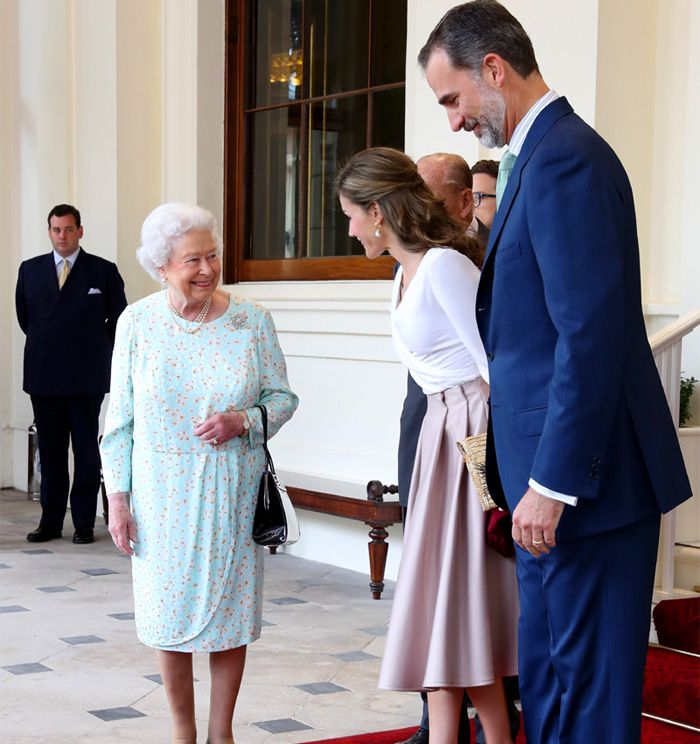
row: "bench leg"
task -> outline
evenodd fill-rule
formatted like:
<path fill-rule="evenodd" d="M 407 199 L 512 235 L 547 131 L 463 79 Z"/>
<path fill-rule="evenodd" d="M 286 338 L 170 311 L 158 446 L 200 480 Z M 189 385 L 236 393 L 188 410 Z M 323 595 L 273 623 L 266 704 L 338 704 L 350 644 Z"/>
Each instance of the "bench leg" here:
<path fill-rule="evenodd" d="M 374 526 L 369 533 L 371 541 L 368 545 L 370 566 L 370 589 L 373 599 L 377 600 L 380 599 L 384 588 L 384 576 L 389 545 L 385 541 L 389 533 L 381 526 Z"/>

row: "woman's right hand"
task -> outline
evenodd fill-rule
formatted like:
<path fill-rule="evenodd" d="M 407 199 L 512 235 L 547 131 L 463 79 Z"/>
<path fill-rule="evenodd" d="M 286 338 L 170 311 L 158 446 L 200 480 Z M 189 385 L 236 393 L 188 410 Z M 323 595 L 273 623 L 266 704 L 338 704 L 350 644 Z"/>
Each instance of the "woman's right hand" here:
<path fill-rule="evenodd" d="M 109 531 L 114 543 L 120 551 L 127 555 L 132 556 L 134 552 L 131 546 L 131 542 L 137 542 L 136 535 L 136 524 L 131 513 L 127 500 L 127 493 L 115 493 L 108 495 L 108 515 Z"/>

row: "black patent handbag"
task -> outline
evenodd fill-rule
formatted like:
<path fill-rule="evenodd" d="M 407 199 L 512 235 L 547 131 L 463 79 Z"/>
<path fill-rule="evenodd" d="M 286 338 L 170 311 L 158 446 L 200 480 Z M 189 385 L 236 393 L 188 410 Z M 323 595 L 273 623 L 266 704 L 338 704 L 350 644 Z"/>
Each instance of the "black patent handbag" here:
<path fill-rule="evenodd" d="M 273 547 L 292 544 L 298 541 L 300 533 L 298 520 L 290 498 L 284 485 L 278 477 L 267 445 L 267 413 L 265 405 L 256 405 L 261 410 L 264 440 L 263 445 L 266 459 L 265 468 L 260 481 L 253 525 L 253 539 L 258 545 Z"/>

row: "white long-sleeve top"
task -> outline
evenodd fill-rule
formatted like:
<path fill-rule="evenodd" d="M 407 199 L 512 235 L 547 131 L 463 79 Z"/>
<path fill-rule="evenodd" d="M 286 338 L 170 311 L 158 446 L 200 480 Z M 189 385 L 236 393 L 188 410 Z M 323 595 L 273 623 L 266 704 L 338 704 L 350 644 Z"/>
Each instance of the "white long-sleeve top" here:
<path fill-rule="evenodd" d="M 395 348 L 414 379 L 426 395 L 439 392 L 481 376 L 488 382 L 488 370 L 485 352 L 478 331 L 475 314 L 476 293 L 480 275 L 478 269 L 467 257 L 450 248 L 431 248 L 424 254 L 417 271 L 407 290 L 401 295 L 402 268 L 397 269 L 392 296 L 392 332 Z"/>

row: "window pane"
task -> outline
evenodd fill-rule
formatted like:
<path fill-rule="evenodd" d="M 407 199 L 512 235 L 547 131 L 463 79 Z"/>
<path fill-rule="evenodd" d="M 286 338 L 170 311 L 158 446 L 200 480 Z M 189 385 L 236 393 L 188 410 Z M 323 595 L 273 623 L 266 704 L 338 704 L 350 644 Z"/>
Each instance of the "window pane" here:
<path fill-rule="evenodd" d="M 252 158 L 249 165 L 251 186 L 249 194 L 250 221 L 248 258 L 260 259 L 269 258 L 294 258 L 296 253 L 299 205 L 299 161 L 301 105 L 248 115 L 248 130 L 250 134 Z"/>
<path fill-rule="evenodd" d="M 406 0 L 225 0 L 228 27 L 226 68 L 227 90 L 226 127 L 226 281 L 306 279 L 388 278 L 392 262 L 365 262 L 361 245 L 347 236 L 347 224 L 332 187 L 339 165 L 353 154 L 371 145 L 404 148 Z M 245 17 L 245 28 L 238 29 L 238 20 Z"/>
<path fill-rule="evenodd" d="M 395 89 L 379 91 L 372 94 L 372 121 L 371 146 L 381 146 L 392 147 L 400 150 L 404 149 L 405 94 L 404 87 Z"/>
<path fill-rule="evenodd" d="M 381 0 L 372 4 L 372 65 L 370 86 L 381 85 L 405 81 L 407 16 L 406 7 L 406 0 Z"/>
<path fill-rule="evenodd" d="M 347 234 L 347 221 L 339 208 L 333 188 L 334 178 L 340 164 L 357 151 L 366 148 L 367 97 L 362 95 L 326 101 L 310 107 L 308 163 L 308 180 L 309 194 L 307 210 L 306 255 L 310 257 L 351 255 L 361 253 L 362 249 L 358 242 L 350 239 Z"/>
<path fill-rule="evenodd" d="M 308 69 L 309 79 L 304 81 L 305 96 L 313 97 L 328 95 L 368 87 L 369 0 L 307 0 L 305 4 L 305 24 L 307 39 L 304 52 L 305 58 L 305 74 Z"/>
<path fill-rule="evenodd" d="M 253 21 L 255 25 L 255 93 L 253 97 L 256 106 L 273 105 L 301 98 L 303 73 L 302 38 L 302 0 L 257 0 Z"/>

